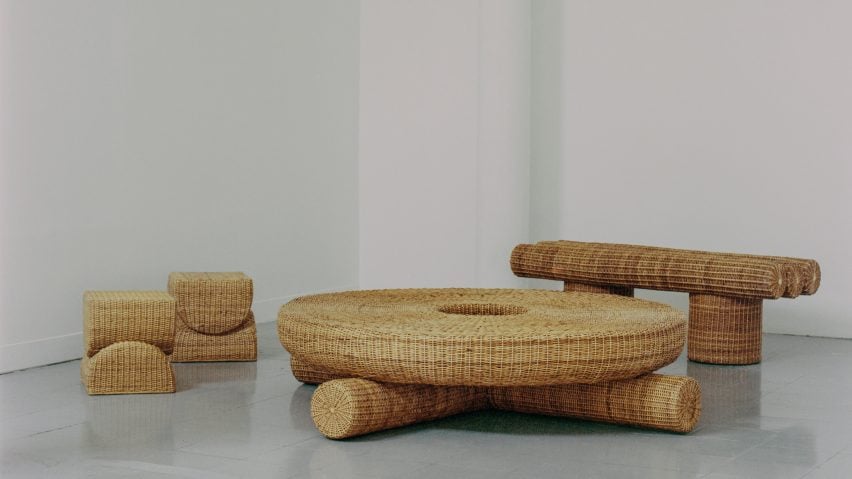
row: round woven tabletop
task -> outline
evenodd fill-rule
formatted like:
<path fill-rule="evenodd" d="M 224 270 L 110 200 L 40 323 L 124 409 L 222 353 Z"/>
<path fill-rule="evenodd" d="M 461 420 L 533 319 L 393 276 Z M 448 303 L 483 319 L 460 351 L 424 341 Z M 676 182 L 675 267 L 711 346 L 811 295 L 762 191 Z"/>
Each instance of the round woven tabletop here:
<path fill-rule="evenodd" d="M 682 350 L 686 335 L 686 321 L 683 313 L 667 305 L 621 296 L 586 293 L 504 289 L 403 289 L 343 292 L 300 297 L 282 306 L 277 320 L 280 341 L 294 357 L 304 362 L 337 374 L 388 382 L 443 385 L 510 386 L 580 383 L 594 383 L 635 377 L 655 370 L 675 360 Z"/>

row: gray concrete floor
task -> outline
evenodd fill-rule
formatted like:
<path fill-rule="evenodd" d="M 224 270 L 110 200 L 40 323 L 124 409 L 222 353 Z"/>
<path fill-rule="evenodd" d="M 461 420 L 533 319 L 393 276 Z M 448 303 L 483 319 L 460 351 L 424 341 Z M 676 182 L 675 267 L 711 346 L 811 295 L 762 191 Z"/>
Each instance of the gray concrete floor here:
<path fill-rule="evenodd" d="M 0 375 L 0 475 L 4 477 L 116 477 L 369 478 L 386 477 L 441 478 L 595 477 L 636 478 L 852 478 L 852 341 L 773 335 L 765 336 L 763 364 L 745 367 L 721 367 L 686 362 L 684 358 L 663 370 L 672 374 L 687 374 L 700 380 L 705 408 L 698 428 L 692 434 L 682 435 L 564 419 L 495 412 L 469 414 L 344 441 L 326 440 L 313 428 L 308 410 L 313 387 L 301 385 L 289 373 L 288 356 L 277 340 L 274 323 L 259 324 L 260 361 L 253 363 L 175 364 L 179 391 L 175 394 L 88 397 L 79 383 L 78 361 Z"/>

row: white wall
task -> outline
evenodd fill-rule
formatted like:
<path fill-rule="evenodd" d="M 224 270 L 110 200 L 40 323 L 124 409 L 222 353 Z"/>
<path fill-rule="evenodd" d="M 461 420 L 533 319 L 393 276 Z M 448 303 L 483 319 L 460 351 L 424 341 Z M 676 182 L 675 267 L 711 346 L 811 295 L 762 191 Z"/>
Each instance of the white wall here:
<path fill-rule="evenodd" d="M 810 2 L 804 0 L 709 2 L 607 0 L 597 1 L 534 2 L 533 18 L 541 28 L 535 30 L 534 45 L 545 44 L 547 51 L 536 50 L 534 85 L 545 89 L 534 93 L 533 192 L 533 202 L 558 201 L 558 210 L 533 217 L 532 240 L 558 235 L 563 238 L 811 257 L 821 262 L 823 284 L 816 296 L 765 302 L 765 330 L 798 334 L 852 337 L 852 321 L 847 296 L 852 287 L 852 224 L 847 206 L 852 203 L 852 57 L 851 3 L 840 1 Z M 671 295 L 652 294 L 647 297 L 671 299 Z M 542 60 L 556 56 L 556 64 Z M 676 298 L 685 307 L 686 296 Z"/>
<path fill-rule="evenodd" d="M 424 1 L 366 0 L 361 7 L 359 171 L 360 287 L 365 288 L 437 286 L 510 286 L 520 284 L 507 265 L 512 246 L 527 238 L 529 210 L 529 103 L 530 7 L 528 2 L 498 1 Z"/>
<path fill-rule="evenodd" d="M 273 320 L 279 305 L 299 293 L 357 287 L 357 200 L 358 3 L 346 1 L 167 1 L 141 2 L 52 0 L 0 2 L 0 371 L 80 357 L 81 296 L 84 289 L 164 289 L 170 270 L 242 270 L 255 279 L 255 310 L 259 321 Z"/>

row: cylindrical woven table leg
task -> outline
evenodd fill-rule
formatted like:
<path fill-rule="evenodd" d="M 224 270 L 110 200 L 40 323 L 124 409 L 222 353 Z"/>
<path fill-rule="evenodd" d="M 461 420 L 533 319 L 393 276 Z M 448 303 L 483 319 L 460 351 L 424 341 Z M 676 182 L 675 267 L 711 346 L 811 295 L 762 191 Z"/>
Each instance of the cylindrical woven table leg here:
<path fill-rule="evenodd" d="M 298 381 L 307 384 L 319 384 L 334 379 L 339 379 L 340 377 L 310 365 L 295 357 L 291 356 L 290 361 L 291 369 L 294 376 Z"/>
<path fill-rule="evenodd" d="M 758 363 L 761 359 L 762 327 L 762 300 L 699 294 L 689 294 L 688 359 L 695 361 L 714 364 L 741 365 Z"/>
<path fill-rule="evenodd" d="M 679 432 L 688 432 L 694 429 L 701 412 L 701 394 L 697 380 L 687 377 L 650 374 L 636 378 L 592 385 L 563 385 L 528 387 L 495 387 L 489 388 L 386 384 L 367 380 L 347 379 L 332 380 L 322 384 L 316 391 L 310 407 L 316 427 L 327 437 L 340 439 L 482 409 L 490 406 L 501 410 L 566 417 Z"/>
<path fill-rule="evenodd" d="M 576 384 L 529 387 L 490 388 L 491 405 L 496 409 L 527 413 L 566 417 L 664 430 L 684 433 L 693 430 L 700 416 L 701 402 L 700 385 L 691 377 L 648 374 L 637 378 L 596 384 Z"/>
<path fill-rule="evenodd" d="M 634 297 L 634 288 L 626 286 L 606 285 L 595 285 L 566 281 L 564 284 L 564 291 L 583 292 L 605 294 L 612 294 L 629 297 Z"/>
<path fill-rule="evenodd" d="M 482 388 L 379 383 L 367 380 L 350 378 L 327 381 L 318 387 L 311 400 L 311 415 L 318 430 L 329 438 L 340 439 L 450 416 L 465 412 L 480 410 L 488 407 L 487 391 Z"/>

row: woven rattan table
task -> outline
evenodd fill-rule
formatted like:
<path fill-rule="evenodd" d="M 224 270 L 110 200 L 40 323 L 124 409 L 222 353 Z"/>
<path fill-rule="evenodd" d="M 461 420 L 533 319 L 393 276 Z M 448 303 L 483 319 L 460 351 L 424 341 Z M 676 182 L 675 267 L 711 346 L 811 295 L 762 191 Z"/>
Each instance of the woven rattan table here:
<path fill-rule="evenodd" d="M 525 412 L 585 418 L 685 432 L 693 428 L 698 417 L 700 394 L 697 384 L 692 378 L 647 374 L 675 360 L 683 349 L 686 333 L 684 314 L 666 305 L 613 295 L 506 289 L 411 289 L 343 292 L 302 297 L 283 305 L 279 313 L 279 338 L 292 356 L 293 372 L 302 382 L 321 383 L 312 400 L 312 415 L 318 428 L 328 437 L 341 438 L 488 407 Z"/>

